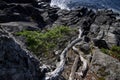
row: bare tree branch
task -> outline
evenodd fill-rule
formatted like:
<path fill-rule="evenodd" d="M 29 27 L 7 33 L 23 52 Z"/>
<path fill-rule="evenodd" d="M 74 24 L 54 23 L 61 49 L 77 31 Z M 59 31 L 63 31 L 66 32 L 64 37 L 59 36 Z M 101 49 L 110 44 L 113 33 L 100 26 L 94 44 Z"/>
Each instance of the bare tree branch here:
<path fill-rule="evenodd" d="M 77 64 L 79 59 L 80 57 L 80 59 L 83 63 L 81 72 L 79 74 L 82 78 L 85 74 L 86 75 L 88 69 L 88 65 L 89 63 L 83 56 L 84 52 L 83 54 L 76 46 L 78 46 L 82 45 L 81 42 L 83 39 L 84 38 L 81 38 L 82 33 L 81 29 L 79 29 L 79 33 L 78 38 L 72 41 L 62 52 L 60 56 L 60 62 L 56 69 L 54 71 L 46 73 L 45 78 L 42 80 L 58 80 L 59 77 L 62 73 L 63 72 L 66 60 L 66 55 L 68 51 L 72 48 L 79 56 L 77 57 L 76 58 L 72 67 L 70 77 L 69 75 L 69 80 L 74 80 L 74 75 L 77 68 Z M 103 34 L 100 38 L 101 40 L 104 36 L 104 31 Z M 84 42 L 83 40 L 82 44 Z"/>
<path fill-rule="evenodd" d="M 58 76 L 63 72 L 66 60 L 66 55 L 69 50 L 77 43 L 83 40 L 80 38 L 78 38 L 76 39 L 75 40 L 71 42 L 72 43 L 68 45 L 63 51 L 60 56 L 60 61 L 61 59 L 60 63 L 56 69 L 52 72 L 47 73 L 45 79 L 46 80 L 57 80 Z"/>
<path fill-rule="evenodd" d="M 81 28 L 80 30 L 79 28 L 79 33 L 78 38 L 81 38 L 82 32 Z"/>
<path fill-rule="evenodd" d="M 80 73 L 80 74 L 83 78 L 84 75 L 86 75 L 86 71 L 88 70 L 88 62 L 81 54 L 81 52 L 79 52 L 80 58 L 83 63 L 81 72 Z"/>
<path fill-rule="evenodd" d="M 88 69 L 88 61 L 83 57 L 83 53 L 78 49 L 74 46 L 73 45 L 73 50 L 79 54 L 81 62 L 82 61 L 83 62 L 82 69 L 79 75 L 83 77 L 86 73 L 86 72 Z"/>
<path fill-rule="evenodd" d="M 69 80 L 74 80 L 74 76 L 78 66 L 79 56 L 77 55 L 73 64 L 72 69 L 71 67 L 71 72 L 69 78 Z"/>

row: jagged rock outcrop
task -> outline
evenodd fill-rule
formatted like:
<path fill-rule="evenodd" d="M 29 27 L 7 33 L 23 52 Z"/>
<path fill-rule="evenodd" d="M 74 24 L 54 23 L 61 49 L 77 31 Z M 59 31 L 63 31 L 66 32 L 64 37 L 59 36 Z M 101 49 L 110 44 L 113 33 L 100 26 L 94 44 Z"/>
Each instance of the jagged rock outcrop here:
<path fill-rule="evenodd" d="M 39 67 L 39 63 L 40 64 L 38 59 L 34 57 L 31 53 L 24 49 L 18 43 L 11 35 L 10 37 L 10 34 L 3 30 L 1 26 L 0 28 L 0 80 L 40 80 L 41 75 L 41 71 Z"/>
<path fill-rule="evenodd" d="M 61 25 L 79 28 L 83 31 L 82 36 L 88 37 L 86 43 L 87 43 L 91 40 L 93 40 L 95 46 L 99 48 L 106 48 L 108 49 L 114 45 L 120 46 L 120 18 L 116 18 L 120 16 L 118 13 L 115 13 L 111 10 L 104 10 L 96 11 L 96 12 L 90 9 L 83 7 L 81 7 L 77 9 L 68 11 L 69 10 L 61 10 L 58 8 L 54 8 L 50 7 L 49 2 L 50 4 L 50 0 L 1 0 L 0 3 L 0 25 L 3 27 L 0 27 L 0 80 L 40 80 L 44 77 L 44 73 L 42 73 L 39 67 L 39 61 L 29 52 L 21 47 L 22 44 L 18 44 L 18 43 L 15 38 L 18 38 L 19 40 L 23 39 L 21 37 L 19 38 L 15 36 L 11 36 L 12 33 L 13 35 L 17 32 L 24 30 L 31 30 L 29 31 L 40 30 L 45 28 L 49 28 L 53 26 L 57 26 Z M 89 79 L 92 80 L 104 79 L 107 80 L 119 80 L 120 78 L 120 62 L 114 58 L 103 53 L 97 49 L 97 51 L 93 55 L 90 67 L 90 71 L 89 69 L 88 74 L 85 78 L 85 80 Z M 71 67 L 71 63 L 74 62 L 74 59 L 76 55 L 73 53 L 67 57 L 70 62 L 70 65 L 68 61 L 65 68 L 66 70 L 62 74 L 64 78 L 68 79 Z M 90 50 L 90 48 L 89 44 L 84 44 L 81 48 L 84 51 Z M 103 39 L 98 39 L 103 33 L 104 35 Z M 78 80 L 81 77 L 76 75 L 76 79 L 78 76 Z M 79 61 L 79 65 L 81 65 L 80 63 Z"/>

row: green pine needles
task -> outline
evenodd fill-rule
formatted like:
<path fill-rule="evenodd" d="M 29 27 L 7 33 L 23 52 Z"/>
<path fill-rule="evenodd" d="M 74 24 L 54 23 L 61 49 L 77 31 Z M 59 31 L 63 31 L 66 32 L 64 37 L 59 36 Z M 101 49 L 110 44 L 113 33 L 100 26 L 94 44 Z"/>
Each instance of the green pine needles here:
<path fill-rule="evenodd" d="M 48 55 L 48 54 L 53 52 L 53 50 L 59 47 L 61 47 L 69 41 L 69 39 L 67 42 L 68 36 L 70 39 L 70 35 L 73 35 L 73 31 L 75 31 L 70 28 L 65 26 L 60 26 L 58 27 L 54 27 L 50 29 L 47 29 L 49 30 L 43 32 L 37 31 L 25 31 L 27 30 L 20 32 L 19 32 L 16 34 L 20 36 L 20 35 L 25 37 L 26 39 L 26 43 L 28 47 L 28 49 L 32 51 L 37 55 L 42 54 L 40 53 L 44 53 Z"/>

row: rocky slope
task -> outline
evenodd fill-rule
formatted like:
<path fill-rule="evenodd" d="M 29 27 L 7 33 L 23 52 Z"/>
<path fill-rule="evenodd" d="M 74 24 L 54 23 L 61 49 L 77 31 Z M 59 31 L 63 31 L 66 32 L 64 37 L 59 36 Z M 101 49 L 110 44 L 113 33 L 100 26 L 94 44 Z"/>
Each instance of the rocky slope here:
<path fill-rule="evenodd" d="M 40 64 L 38 59 L 36 58 L 31 54 L 30 53 L 30 52 L 22 48 L 22 46 L 20 46 L 20 44 L 15 40 L 13 36 L 6 32 L 6 30 L 4 30 L 0 25 L 0 80 L 22 80 L 20 79 L 25 80 L 38 80 L 40 79 L 41 71 L 39 67 L 39 63 Z"/>
<path fill-rule="evenodd" d="M 39 65 L 40 67 L 40 63 L 38 59 L 32 54 L 23 48 L 25 48 L 25 46 L 24 39 L 20 37 L 17 37 L 14 35 L 16 31 L 17 32 L 24 30 L 42 30 L 46 28 L 51 28 L 52 26 L 56 26 L 63 25 L 77 28 L 81 28 L 83 32 L 82 36 L 86 35 L 92 38 L 100 37 L 100 36 L 104 30 L 105 34 L 105 37 L 101 40 L 95 40 L 94 43 L 96 47 L 101 48 L 109 48 L 113 46 L 114 45 L 120 46 L 120 17 L 118 13 L 115 13 L 111 10 L 106 10 L 94 11 L 90 9 L 83 7 L 81 7 L 77 9 L 68 11 L 66 10 L 61 10 L 58 8 L 54 8 L 50 7 L 49 2 L 50 4 L 50 0 L 28 0 L 1 0 L 0 3 L 0 68 L 0 80 L 29 80 L 42 80 L 43 75 L 44 71 L 40 70 Z M 93 56 L 91 63 L 90 70 L 89 70 L 87 75 L 84 80 L 119 80 L 120 78 L 120 61 L 107 55 L 102 53 L 101 51 L 97 50 Z M 62 76 L 67 80 L 70 72 L 71 66 L 69 63 L 65 68 L 67 68 L 67 72 L 66 69 Z M 74 53 L 67 56 L 72 60 L 73 63 L 75 57 Z M 76 76 L 76 78 L 80 79 L 80 76 Z"/>

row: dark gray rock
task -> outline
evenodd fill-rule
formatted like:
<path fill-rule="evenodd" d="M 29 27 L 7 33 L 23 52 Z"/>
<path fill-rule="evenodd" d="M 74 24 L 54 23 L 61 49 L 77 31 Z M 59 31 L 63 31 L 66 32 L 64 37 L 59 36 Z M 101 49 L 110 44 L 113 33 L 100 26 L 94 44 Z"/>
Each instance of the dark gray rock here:
<path fill-rule="evenodd" d="M 37 1 L 35 0 L 2 0 L 8 3 L 35 3 Z"/>
<path fill-rule="evenodd" d="M 40 80 L 41 74 L 41 72 L 39 68 L 39 63 L 38 59 L 29 52 L 21 47 L 18 43 L 12 36 L 2 29 L 0 29 L 0 80 L 22 80 L 20 79 L 25 80 Z"/>
<path fill-rule="evenodd" d="M 36 1 L 45 2 L 51 2 L 51 0 L 38 0 Z"/>
<path fill-rule="evenodd" d="M 41 71 L 39 68 L 39 63 L 37 59 L 32 55 L 24 49 L 21 47 L 25 47 L 25 46 L 21 44 L 25 42 L 20 36 L 19 38 L 15 37 L 23 42 L 19 45 L 13 37 L 4 31 L 5 30 L 9 32 L 14 34 L 19 31 L 26 30 L 39 30 L 40 28 L 44 29 L 44 27 L 48 27 L 49 28 L 53 26 L 57 26 L 61 25 L 73 27 L 77 27 L 81 28 L 83 32 L 81 36 L 87 35 L 85 36 L 91 39 L 86 39 L 86 44 L 80 47 L 82 51 L 85 52 L 89 53 L 90 48 L 89 43 L 89 41 L 93 38 L 95 46 L 99 47 L 100 48 L 108 48 L 114 45 L 120 45 L 120 29 L 119 31 L 120 24 L 120 20 L 115 17 L 119 15 L 110 10 L 107 10 L 97 11 L 97 13 L 92 10 L 88 9 L 84 7 L 81 7 L 75 10 L 69 10 L 71 11 L 65 10 L 61 10 L 58 8 L 54 8 L 50 7 L 49 2 L 50 4 L 50 0 L 6 0 L 2 1 L 0 1 L 0 20 L 2 27 L 0 27 L 0 80 L 40 80 L 45 74 L 46 70 Z M 120 70 L 119 69 L 119 63 L 116 59 L 112 58 L 109 56 L 104 54 L 97 50 L 93 57 L 91 69 L 91 71 L 94 71 L 98 77 L 99 78 L 95 80 L 97 80 L 102 77 L 106 80 L 113 80 L 117 79 L 119 80 L 120 76 L 119 75 Z M 105 35 L 104 38 L 100 40 L 94 38 L 99 37 L 102 35 L 101 31 L 105 31 Z M 59 44 L 61 49 L 62 48 L 66 46 L 63 44 Z M 47 60 L 42 62 L 49 63 L 49 61 Z M 99 71 L 103 70 L 103 74 Z M 73 59 L 75 56 L 71 55 Z M 71 40 L 69 39 L 64 39 L 67 40 Z M 95 79 L 91 79 L 89 80 L 93 80 Z M 76 38 L 77 34 L 75 37 Z"/>
<path fill-rule="evenodd" d="M 0 9 L 2 9 L 2 10 L 8 7 L 7 3 L 3 2 L 5 1 L 0 1 Z"/>
<path fill-rule="evenodd" d="M 116 38 L 117 45 L 120 46 L 120 29 L 116 29 L 113 33 L 115 34 Z"/>
<path fill-rule="evenodd" d="M 90 48 L 90 44 L 84 44 L 80 47 L 81 51 L 82 51 L 86 54 L 89 54 Z"/>
<path fill-rule="evenodd" d="M 29 20 L 25 18 L 25 16 L 18 13 L 14 13 L 12 14 L 7 14 L 9 15 L 4 14 L 0 14 L 0 23 L 6 22 L 19 21 L 29 21 Z"/>
<path fill-rule="evenodd" d="M 92 65 L 90 69 L 91 74 L 90 72 L 90 74 L 94 77 L 96 76 L 98 80 L 99 79 L 106 80 L 119 80 L 120 78 L 120 62 L 116 59 L 107 55 L 103 53 L 98 49 L 96 49 L 94 55 L 93 53 L 93 58 L 91 64 L 92 62 L 91 66 Z M 95 80 L 97 79 L 95 78 L 95 79 L 93 78 Z"/>
<path fill-rule="evenodd" d="M 42 28 L 46 26 L 46 23 L 41 15 L 42 11 L 35 8 L 31 5 L 27 4 L 29 5 L 15 5 L 12 7 L 7 8 L 2 11 L 4 12 L 0 14 L 0 21 L 1 23 L 10 22 L 17 21 L 32 22 L 36 22 L 37 23 L 39 28 Z M 52 14 L 51 13 L 50 17 L 54 16 Z M 49 21 L 55 20 L 53 19 Z"/>
<path fill-rule="evenodd" d="M 54 23 L 53 25 L 55 26 L 56 25 L 64 25 L 74 27 L 82 27 L 83 30 L 85 28 L 86 30 L 89 26 L 90 27 L 91 22 L 95 19 L 94 18 L 95 15 L 93 11 L 87 9 L 87 8 L 82 7 L 76 10 L 66 11 L 68 10 L 59 10 L 57 13 L 59 17 L 58 18 Z"/>
<path fill-rule="evenodd" d="M 105 40 L 99 40 L 95 39 L 94 41 L 94 45 L 100 48 L 104 48 L 108 49 L 109 48 L 108 45 Z"/>
<path fill-rule="evenodd" d="M 100 10 L 102 11 L 98 11 L 97 14 L 95 21 L 95 23 L 100 25 L 101 24 L 110 24 L 117 18 L 115 17 L 119 14 L 115 14 L 112 10 Z"/>
<path fill-rule="evenodd" d="M 96 25 L 97 24 L 92 24 L 90 28 L 91 35 L 96 36 L 98 35 L 96 34 L 98 34 L 100 30 L 100 26 Z"/>

